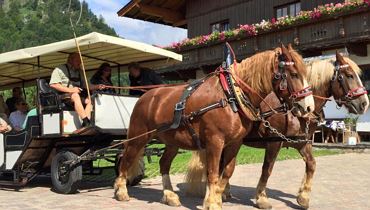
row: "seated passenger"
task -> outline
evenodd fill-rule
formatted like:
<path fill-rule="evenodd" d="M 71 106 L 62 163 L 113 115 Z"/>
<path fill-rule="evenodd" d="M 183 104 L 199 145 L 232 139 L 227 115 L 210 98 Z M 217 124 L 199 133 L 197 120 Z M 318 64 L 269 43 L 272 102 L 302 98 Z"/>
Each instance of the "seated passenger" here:
<path fill-rule="evenodd" d="M 34 108 L 32 109 L 27 113 L 26 117 L 22 126 L 22 129 L 25 129 L 27 124 L 28 118 L 33 116 L 37 116 L 37 110 L 38 109 Z"/>
<path fill-rule="evenodd" d="M 113 84 L 111 80 L 111 68 L 109 63 L 102 63 L 97 72 L 94 74 L 90 80 L 90 83 L 94 85 L 100 85 L 99 89 L 97 92 L 103 93 L 107 93 L 112 94 L 116 93 L 115 90 L 110 88 L 106 88 L 106 86 L 113 86 Z"/>
<path fill-rule="evenodd" d="M 15 111 L 16 111 L 16 109 L 15 104 L 18 99 L 23 98 L 22 95 L 22 91 L 20 87 L 15 87 L 14 89 L 13 87 L 12 93 L 12 97 L 8 98 L 6 101 L 7 106 L 9 110 L 9 113 L 11 113 Z"/>
<path fill-rule="evenodd" d="M 10 115 L 9 120 L 11 124 L 15 131 L 19 131 L 22 130 L 22 127 L 26 117 L 26 115 L 28 111 L 28 106 L 26 102 L 21 98 L 16 101 L 16 111 L 12 112 Z"/>
<path fill-rule="evenodd" d="M 130 86 L 139 86 L 154 85 L 163 84 L 162 79 L 153 71 L 147 68 L 145 68 L 141 67 L 138 63 L 132 63 L 128 65 L 129 74 Z M 129 95 L 139 96 L 143 95 L 146 91 L 138 90 L 129 90 Z"/>
<path fill-rule="evenodd" d="M 0 95 L 0 113 L 3 113 L 7 115 L 11 114 L 9 112 L 9 110 L 7 104 L 6 104 L 2 95 Z"/>
<path fill-rule="evenodd" d="M 69 56 L 66 64 L 61 65 L 55 68 L 52 73 L 50 83 L 50 87 L 71 98 L 74 108 L 77 113 L 82 120 L 82 127 L 86 127 L 91 125 L 90 119 L 91 115 L 92 107 L 91 102 L 87 98 L 87 91 L 82 91 L 86 84 L 84 79 L 81 75 L 81 68 L 80 70 L 81 61 L 80 57 L 78 53 L 73 53 L 69 55 Z M 90 89 L 92 90 L 101 88 L 101 86 L 97 86 L 91 85 Z"/>
<path fill-rule="evenodd" d="M 11 127 L 9 122 L 5 114 L 0 114 L 0 133 L 6 133 L 11 131 L 12 129 L 12 127 Z"/>

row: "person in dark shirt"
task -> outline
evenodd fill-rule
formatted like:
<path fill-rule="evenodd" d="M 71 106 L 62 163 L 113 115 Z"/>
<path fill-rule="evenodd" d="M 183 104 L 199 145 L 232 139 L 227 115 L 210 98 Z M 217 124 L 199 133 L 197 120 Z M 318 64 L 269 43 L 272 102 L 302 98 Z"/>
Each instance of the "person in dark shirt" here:
<path fill-rule="evenodd" d="M 102 63 L 97 72 L 94 74 L 90 80 L 90 83 L 94 85 L 102 85 L 102 87 L 95 92 L 112 94 L 116 93 L 114 89 L 104 87 L 107 86 L 113 86 L 113 84 L 111 80 L 111 67 L 109 63 Z"/>
<path fill-rule="evenodd" d="M 13 87 L 12 93 L 12 97 L 7 99 L 6 102 L 7 105 L 9 110 L 9 113 L 11 113 L 15 111 L 16 111 L 16 102 L 17 100 L 22 98 L 22 91 L 20 87 L 15 87 L 14 89 Z"/>
<path fill-rule="evenodd" d="M 130 86 L 139 86 L 154 85 L 163 84 L 162 80 L 159 75 L 157 75 L 154 71 L 147 68 L 145 68 L 141 67 L 138 63 L 132 63 L 128 65 L 129 74 Z M 129 95 L 138 96 L 142 96 L 145 92 L 141 90 L 129 90 Z"/>

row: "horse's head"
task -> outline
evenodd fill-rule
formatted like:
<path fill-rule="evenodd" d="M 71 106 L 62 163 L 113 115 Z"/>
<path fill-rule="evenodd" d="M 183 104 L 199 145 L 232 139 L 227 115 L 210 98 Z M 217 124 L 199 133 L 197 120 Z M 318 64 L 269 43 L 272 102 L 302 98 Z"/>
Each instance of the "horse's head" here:
<path fill-rule="evenodd" d="M 335 67 L 333 77 L 332 77 L 330 86 L 333 97 L 335 98 L 339 106 L 345 105 L 351 113 L 358 114 L 362 114 L 366 112 L 369 106 L 369 100 L 366 89 L 363 85 L 360 79 L 357 69 L 360 69 L 355 63 L 348 58 L 344 58 L 340 53 L 336 52 L 336 60 L 334 65 Z"/>
<path fill-rule="evenodd" d="M 288 46 L 288 50 L 282 43 L 281 47 L 281 51 L 278 56 L 277 61 L 277 68 L 274 69 L 273 88 L 280 101 L 284 102 L 288 105 L 289 109 L 292 109 L 292 113 L 297 116 L 303 116 L 308 113 L 314 111 L 314 100 L 312 94 L 311 88 L 308 84 L 306 77 L 307 77 L 307 71 L 302 58 L 299 54 L 294 51 L 290 44 Z"/>

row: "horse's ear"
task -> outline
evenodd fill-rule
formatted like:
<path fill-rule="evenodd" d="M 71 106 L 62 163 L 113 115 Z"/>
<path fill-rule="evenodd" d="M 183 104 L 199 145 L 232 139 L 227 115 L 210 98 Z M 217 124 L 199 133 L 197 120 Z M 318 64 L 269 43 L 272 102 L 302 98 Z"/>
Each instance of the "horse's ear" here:
<path fill-rule="evenodd" d="M 283 43 L 281 43 L 281 46 L 282 54 L 288 55 L 289 53 L 288 49 L 287 49 Z"/>
<path fill-rule="evenodd" d="M 281 43 L 281 49 L 283 58 L 286 58 L 283 60 L 287 61 L 290 61 L 292 59 L 288 49 L 285 47 L 283 43 Z"/>
<path fill-rule="evenodd" d="M 336 60 L 342 62 L 343 63 L 344 62 L 344 58 L 343 57 L 339 52 L 340 51 L 336 50 Z"/>
<path fill-rule="evenodd" d="M 294 50 L 291 43 L 289 43 L 288 46 L 288 50 L 290 51 L 294 51 Z"/>

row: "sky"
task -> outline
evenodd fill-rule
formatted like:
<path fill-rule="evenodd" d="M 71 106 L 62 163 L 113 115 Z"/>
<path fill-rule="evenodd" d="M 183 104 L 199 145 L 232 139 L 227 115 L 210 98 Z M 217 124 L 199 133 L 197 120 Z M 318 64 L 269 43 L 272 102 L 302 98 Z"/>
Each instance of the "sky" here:
<path fill-rule="evenodd" d="M 143 21 L 124 17 L 120 17 L 116 14 L 121 8 L 129 2 L 129 0 L 84 0 L 88 3 L 89 7 L 97 16 L 102 15 L 104 18 L 107 24 L 114 28 L 117 33 L 122 37 L 128 39 L 147 43 L 162 46 L 166 46 L 183 39 L 187 37 L 187 30 Z"/>

